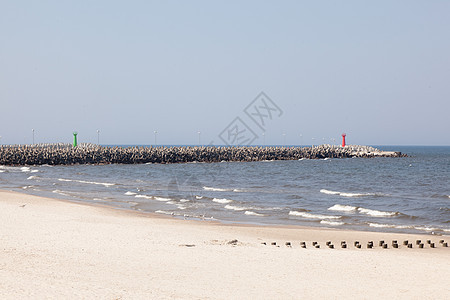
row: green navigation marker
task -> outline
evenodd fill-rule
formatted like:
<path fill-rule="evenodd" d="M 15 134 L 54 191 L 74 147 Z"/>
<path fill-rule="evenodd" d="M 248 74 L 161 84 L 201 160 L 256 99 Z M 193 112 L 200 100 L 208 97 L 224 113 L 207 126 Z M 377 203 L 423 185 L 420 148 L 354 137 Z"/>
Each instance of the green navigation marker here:
<path fill-rule="evenodd" d="M 78 133 L 77 132 L 73 132 L 73 138 L 74 136 L 73 141 L 73 146 L 76 147 L 77 145 L 77 135 Z"/>

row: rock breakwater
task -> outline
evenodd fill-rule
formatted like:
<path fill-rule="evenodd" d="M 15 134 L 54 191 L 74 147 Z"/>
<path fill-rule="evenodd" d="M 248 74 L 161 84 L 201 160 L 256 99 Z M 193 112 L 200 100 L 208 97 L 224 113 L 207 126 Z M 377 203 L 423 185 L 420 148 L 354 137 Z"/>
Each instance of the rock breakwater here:
<path fill-rule="evenodd" d="M 274 160 L 289 160 L 312 159 L 363 157 L 367 158 L 376 157 L 402 157 L 407 155 L 398 152 L 391 152 L 381 151 L 375 148 L 367 146 L 349 146 L 343 147 L 332 145 L 322 145 L 311 147 L 266 147 L 250 146 L 228 147 L 203 146 L 151 147 L 109 147 L 92 144 L 81 144 L 74 148 L 71 144 L 37 144 L 35 145 L 16 145 L 0 146 L 0 165 L 41 165 L 45 164 L 52 165 L 95 164 L 114 164 L 173 163 L 206 162 L 238 161 L 240 162 Z"/>

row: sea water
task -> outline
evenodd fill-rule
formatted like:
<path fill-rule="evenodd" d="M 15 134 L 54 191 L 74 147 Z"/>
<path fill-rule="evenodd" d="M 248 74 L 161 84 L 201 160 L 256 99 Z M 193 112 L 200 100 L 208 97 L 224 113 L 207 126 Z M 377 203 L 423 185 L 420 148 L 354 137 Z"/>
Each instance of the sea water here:
<path fill-rule="evenodd" d="M 207 220 L 217 220 L 223 222 L 313 226 L 361 230 L 420 233 L 450 234 L 450 147 L 399 147 L 377 147 L 383 150 L 402 151 L 410 156 L 405 158 L 361 158 L 314 160 L 244 162 L 126 165 L 118 164 L 109 165 L 37 166 L 14 167 L 0 166 L 0 188 L 36 195 L 90 203 L 98 203 L 124 209 L 171 215 L 180 218 Z"/>

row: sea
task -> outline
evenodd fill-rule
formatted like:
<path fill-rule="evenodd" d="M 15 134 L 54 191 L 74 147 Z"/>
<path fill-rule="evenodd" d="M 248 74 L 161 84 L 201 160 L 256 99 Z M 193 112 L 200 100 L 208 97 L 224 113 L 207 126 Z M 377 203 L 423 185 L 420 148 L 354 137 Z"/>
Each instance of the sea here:
<path fill-rule="evenodd" d="M 232 223 L 267 225 L 293 225 L 334 228 L 351 230 L 450 235 L 450 147 L 392 146 L 374 146 L 380 150 L 405 152 L 409 157 L 394 158 L 303 159 L 292 161 L 231 162 L 209 163 L 153 164 L 128 165 L 124 164 L 55 166 L 0 166 L 0 189 L 15 191 L 76 202 L 105 205 L 120 209 L 167 215 L 175 218 Z"/>

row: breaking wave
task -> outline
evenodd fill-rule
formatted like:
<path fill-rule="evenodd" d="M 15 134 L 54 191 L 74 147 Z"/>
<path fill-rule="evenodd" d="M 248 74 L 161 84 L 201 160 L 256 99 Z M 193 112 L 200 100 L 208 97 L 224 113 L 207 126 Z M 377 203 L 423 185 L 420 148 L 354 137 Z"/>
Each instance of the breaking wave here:
<path fill-rule="evenodd" d="M 264 216 L 264 214 L 260 214 L 252 211 L 245 211 L 245 215 L 260 216 Z"/>
<path fill-rule="evenodd" d="M 332 221 L 322 220 L 321 219 L 320 224 L 323 224 L 333 226 L 340 226 L 345 224 L 344 222 Z"/>
<path fill-rule="evenodd" d="M 333 195 L 337 195 L 345 197 L 356 197 L 373 196 L 385 196 L 385 194 L 377 193 L 350 193 L 335 191 L 333 191 L 325 189 L 321 189 L 320 192 L 326 194 Z"/>
<path fill-rule="evenodd" d="M 371 227 L 378 228 L 384 228 L 403 229 L 411 229 L 415 230 L 431 232 L 432 231 L 439 231 L 450 232 L 450 229 L 426 226 L 402 225 L 385 224 L 375 223 L 369 223 L 367 224 Z"/>
<path fill-rule="evenodd" d="M 291 211 L 290 210 L 289 215 L 296 216 L 298 216 L 311 219 L 339 219 L 343 217 L 339 216 L 321 215 L 320 215 L 297 211 Z"/>
<path fill-rule="evenodd" d="M 70 196 L 62 191 L 58 190 L 57 190 L 53 190 L 52 193 L 54 193 L 64 196 Z"/>
<path fill-rule="evenodd" d="M 231 210 L 240 211 L 248 210 L 250 208 L 246 207 L 244 207 L 229 205 L 227 205 L 223 208 Z"/>
<path fill-rule="evenodd" d="M 327 209 L 332 211 L 353 212 L 357 212 L 375 217 L 388 217 L 400 215 L 400 213 L 398 212 L 391 212 L 381 211 L 370 209 L 365 208 L 346 205 L 335 204 Z"/>
<path fill-rule="evenodd" d="M 149 199 L 153 199 L 153 197 L 152 196 L 142 195 L 139 194 L 134 196 L 137 198 L 142 198 Z"/>
<path fill-rule="evenodd" d="M 218 203 L 224 204 L 231 203 L 233 200 L 222 198 L 224 199 L 215 198 L 211 201 Z"/>
<path fill-rule="evenodd" d="M 230 191 L 229 189 L 217 188 L 204 186 L 203 189 L 207 191 Z"/>
<path fill-rule="evenodd" d="M 363 208 L 358 208 L 358 212 L 372 216 L 377 217 L 388 217 L 395 216 L 401 214 L 398 212 L 388 212 L 375 210 Z"/>
<path fill-rule="evenodd" d="M 160 197 L 156 196 L 154 197 L 153 198 L 153 199 L 159 201 L 164 201 L 162 202 L 173 200 L 169 198 Z"/>
<path fill-rule="evenodd" d="M 109 187 L 115 185 L 114 183 L 109 183 L 95 182 L 91 181 L 75 180 L 65 179 L 59 178 L 58 181 L 67 182 L 75 182 L 87 184 L 104 185 L 102 186 Z"/>
<path fill-rule="evenodd" d="M 337 211 L 342 211 L 347 212 L 356 211 L 358 208 L 354 206 L 344 205 L 336 204 L 331 207 L 328 208 L 328 210 Z"/>

